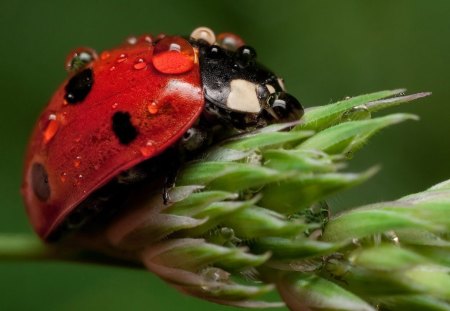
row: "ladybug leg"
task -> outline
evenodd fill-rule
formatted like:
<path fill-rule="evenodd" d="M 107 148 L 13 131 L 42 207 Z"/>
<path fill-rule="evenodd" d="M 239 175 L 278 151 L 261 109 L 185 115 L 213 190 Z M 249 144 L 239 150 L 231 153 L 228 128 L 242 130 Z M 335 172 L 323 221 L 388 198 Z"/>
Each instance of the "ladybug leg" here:
<path fill-rule="evenodd" d="M 178 165 L 171 166 L 168 170 L 167 175 L 165 175 L 164 179 L 163 188 L 163 192 L 162 196 L 164 205 L 171 203 L 170 197 L 169 190 L 175 186 L 176 178 L 179 170 L 180 164 L 179 160 L 177 164 Z"/>

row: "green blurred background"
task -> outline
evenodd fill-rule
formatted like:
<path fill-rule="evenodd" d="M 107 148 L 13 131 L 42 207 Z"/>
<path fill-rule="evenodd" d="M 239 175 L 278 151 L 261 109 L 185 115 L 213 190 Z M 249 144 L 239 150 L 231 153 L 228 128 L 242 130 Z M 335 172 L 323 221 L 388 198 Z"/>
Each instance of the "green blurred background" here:
<path fill-rule="evenodd" d="M 66 76 L 63 66 L 66 55 L 73 47 L 90 46 L 100 51 L 120 43 L 131 34 L 151 33 L 188 34 L 197 26 L 209 26 L 217 32 L 230 31 L 240 34 L 248 43 L 256 48 L 261 61 L 285 78 L 288 89 L 300 98 L 305 106 L 321 105 L 346 97 L 379 90 L 406 87 L 408 92 L 431 91 L 433 96 L 399 109 L 420 115 L 421 122 L 410 122 L 387 130 L 374 138 L 368 146 L 354 158 L 352 169 L 361 169 L 376 164 L 382 164 L 382 171 L 368 183 L 354 190 L 332 198 L 330 202 L 333 208 L 340 209 L 374 201 L 387 200 L 422 189 L 450 177 L 450 108 L 449 67 L 450 47 L 450 1 L 444 1 L 255 1 L 134 1 L 10 1 L 0 0 L 0 36 L 2 44 L 0 51 L 1 126 L 0 137 L 0 232 L 31 232 L 19 193 L 24 149 L 34 120 L 56 87 Z M 225 310 L 229 309 L 181 295 L 151 274 L 143 271 L 57 263 L 0 263 L 0 310 L 203 310 Z"/>

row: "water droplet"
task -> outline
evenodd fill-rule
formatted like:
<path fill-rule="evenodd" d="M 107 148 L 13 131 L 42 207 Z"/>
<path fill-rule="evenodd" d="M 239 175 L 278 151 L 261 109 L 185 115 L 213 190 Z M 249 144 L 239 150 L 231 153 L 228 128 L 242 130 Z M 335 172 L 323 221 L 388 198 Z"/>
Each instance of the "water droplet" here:
<path fill-rule="evenodd" d="M 156 36 L 156 40 L 154 41 L 159 41 L 165 38 L 166 36 L 166 34 L 165 33 L 161 33 Z"/>
<path fill-rule="evenodd" d="M 138 41 L 136 37 L 135 36 L 131 36 L 127 38 L 126 41 L 127 43 L 131 45 L 135 45 L 137 42 Z"/>
<path fill-rule="evenodd" d="M 204 284 L 201 284 L 201 288 L 206 291 L 210 292 L 214 292 L 220 290 L 221 284 L 222 283 L 227 283 L 229 279 L 230 275 L 228 272 L 219 268 L 213 267 L 208 267 L 200 271 L 200 276 L 202 277 Z"/>
<path fill-rule="evenodd" d="M 117 108 L 119 104 L 116 102 L 112 104 L 112 109 L 116 109 Z"/>
<path fill-rule="evenodd" d="M 150 114 L 155 114 L 157 113 L 159 109 L 158 105 L 155 101 L 151 101 L 153 102 L 147 104 L 147 109 Z"/>
<path fill-rule="evenodd" d="M 64 183 L 67 179 L 67 174 L 66 172 L 62 172 L 60 175 L 60 179 L 62 183 L 63 182 Z"/>
<path fill-rule="evenodd" d="M 359 105 L 361 106 L 356 106 L 349 109 L 342 114 L 341 118 L 341 122 L 355 121 L 360 120 L 366 120 L 371 118 L 371 114 L 368 108 L 364 105 Z"/>
<path fill-rule="evenodd" d="M 156 150 L 155 142 L 152 140 L 148 140 L 145 145 L 146 146 L 141 147 L 140 150 L 141 154 L 145 157 L 151 156 Z"/>
<path fill-rule="evenodd" d="M 66 63 L 65 67 L 68 72 L 76 72 L 83 68 L 90 63 L 94 61 L 98 58 L 97 54 L 94 50 L 90 48 L 83 47 L 81 48 L 76 49 L 69 54 L 66 59 Z"/>
<path fill-rule="evenodd" d="M 133 66 L 134 69 L 139 70 L 143 69 L 147 67 L 147 65 L 143 58 L 137 58 Z"/>
<path fill-rule="evenodd" d="M 253 64 L 256 58 L 257 57 L 256 52 L 252 47 L 248 46 L 241 46 L 241 47 L 237 49 L 235 58 L 238 64 L 243 67 Z"/>
<path fill-rule="evenodd" d="M 140 42 L 144 42 L 150 44 L 152 44 L 153 40 L 152 36 L 150 35 L 142 35 L 139 39 Z"/>
<path fill-rule="evenodd" d="M 58 130 L 59 126 L 59 123 L 58 123 L 56 114 L 52 114 L 54 113 L 50 114 L 49 114 L 43 133 L 43 137 L 44 143 L 48 143 L 54 136 Z"/>
<path fill-rule="evenodd" d="M 195 53 L 191 44 L 186 40 L 180 37 L 165 37 L 156 44 L 154 49 L 152 62 L 155 68 L 162 73 L 169 74 L 179 74 L 187 72 L 193 68 L 195 61 Z"/>
<path fill-rule="evenodd" d="M 116 61 L 117 63 L 121 63 L 127 60 L 127 55 L 123 53 L 119 55 Z"/>
<path fill-rule="evenodd" d="M 223 48 L 233 51 L 234 51 L 241 47 L 245 45 L 245 44 L 244 40 L 240 37 L 232 33 L 222 33 L 217 36 L 217 44 Z"/>
<path fill-rule="evenodd" d="M 110 57 L 110 53 L 107 51 L 103 51 L 100 56 L 101 60 L 105 60 L 109 58 Z"/>
<path fill-rule="evenodd" d="M 209 28 L 205 27 L 198 27 L 191 33 L 190 37 L 195 40 L 201 40 L 206 42 L 211 45 L 215 43 L 216 39 L 214 32 Z"/>
<path fill-rule="evenodd" d="M 77 156 L 73 163 L 74 167 L 77 168 L 80 166 L 81 162 L 81 156 Z"/>
<path fill-rule="evenodd" d="M 74 184 L 74 186 L 78 186 L 81 183 L 84 178 L 85 177 L 81 174 L 78 174 L 75 179 Z"/>

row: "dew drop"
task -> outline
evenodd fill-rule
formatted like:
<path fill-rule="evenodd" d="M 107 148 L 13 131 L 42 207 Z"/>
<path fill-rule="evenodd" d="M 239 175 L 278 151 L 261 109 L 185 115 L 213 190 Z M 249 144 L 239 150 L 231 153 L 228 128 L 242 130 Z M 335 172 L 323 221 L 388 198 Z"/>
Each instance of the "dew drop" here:
<path fill-rule="evenodd" d="M 74 182 L 74 186 L 76 186 L 80 185 L 80 184 L 84 178 L 85 177 L 81 174 L 78 174 L 75 178 Z"/>
<path fill-rule="evenodd" d="M 131 45 L 135 45 L 136 44 L 138 40 L 137 41 L 137 37 L 133 36 L 131 36 L 127 38 L 126 41 L 127 43 Z"/>
<path fill-rule="evenodd" d="M 90 63 L 94 61 L 98 58 L 97 54 L 93 49 L 85 47 L 84 47 L 73 50 L 66 58 L 66 63 L 65 67 L 68 72 L 73 73 L 71 72 L 76 72 L 83 68 Z"/>
<path fill-rule="evenodd" d="M 153 154 L 156 150 L 155 142 L 152 140 L 148 140 L 144 146 L 140 148 L 140 150 L 141 154 L 145 157 L 147 157 Z"/>
<path fill-rule="evenodd" d="M 103 60 L 105 60 L 109 58 L 110 57 L 110 53 L 107 51 L 103 51 L 100 55 L 100 59 Z"/>
<path fill-rule="evenodd" d="M 150 114 L 156 114 L 158 112 L 159 108 L 156 102 L 154 101 L 151 102 L 147 104 L 147 109 Z"/>
<path fill-rule="evenodd" d="M 116 60 L 117 63 L 121 63 L 127 60 L 127 55 L 123 53 L 121 54 L 120 54 Z"/>
<path fill-rule="evenodd" d="M 44 143 L 48 143 L 55 135 L 58 130 L 59 126 L 59 124 L 57 120 L 56 114 L 50 114 L 46 123 L 45 128 L 43 132 L 43 137 Z"/>
<path fill-rule="evenodd" d="M 217 44 L 223 48 L 233 51 L 234 51 L 241 47 L 245 45 L 245 43 L 243 39 L 237 35 L 236 35 L 232 33 L 222 33 L 217 36 Z"/>
<path fill-rule="evenodd" d="M 191 33 L 190 37 L 195 40 L 201 40 L 206 42 L 211 45 L 215 43 L 216 42 L 216 38 L 214 33 L 210 28 L 204 27 L 198 27 Z"/>
<path fill-rule="evenodd" d="M 155 68 L 162 73 L 167 74 L 179 74 L 187 72 L 193 68 L 195 61 L 195 53 L 191 44 L 186 40 L 180 37 L 165 37 L 156 44 L 154 49 L 152 62 Z"/>
<path fill-rule="evenodd" d="M 142 42 L 146 43 L 151 44 L 153 43 L 153 39 L 151 35 L 142 35 L 139 39 L 140 42 Z"/>
<path fill-rule="evenodd" d="M 366 120 L 371 118 L 371 114 L 368 108 L 364 105 L 359 105 L 361 106 L 356 106 L 351 108 L 344 112 L 341 116 L 341 122 L 355 121 L 360 120 Z"/>
<path fill-rule="evenodd" d="M 117 108 L 119 104 L 116 102 L 114 103 L 113 103 L 111 107 L 113 108 L 111 109 L 116 109 Z"/>
<path fill-rule="evenodd" d="M 73 163 L 73 166 L 76 168 L 80 167 L 81 161 L 81 156 L 77 156 Z"/>
<path fill-rule="evenodd" d="M 134 62 L 133 68 L 137 70 L 145 69 L 147 66 L 147 65 L 143 58 L 138 58 L 137 60 L 136 58 L 135 64 Z"/>
<path fill-rule="evenodd" d="M 66 172 L 62 172 L 60 175 L 60 179 L 62 183 L 66 183 L 65 182 L 67 179 L 67 174 Z"/>

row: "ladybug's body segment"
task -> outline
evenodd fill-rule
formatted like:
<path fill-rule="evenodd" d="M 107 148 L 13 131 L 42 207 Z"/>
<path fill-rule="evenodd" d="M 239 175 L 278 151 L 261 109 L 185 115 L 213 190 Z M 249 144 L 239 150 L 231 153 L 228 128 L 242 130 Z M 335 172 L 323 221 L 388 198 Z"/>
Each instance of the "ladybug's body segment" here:
<path fill-rule="evenodd" d="M 71 74 L 53 96 L 34 129 L 25 162 L 24 180 L 22 190 L 28 213 L 35 230 L 43 239 L 47 239 L 63 224 L 65 219 L 94 193 L 112 181 L 115 177 L 148 159 L 156 157 L 178 143 L 183 136 L 196 135 L 189 144 L 183 145 L 184 150 L 191 152 L 203 145 L 209 132 L 207 127 L 216 124 L 241 130 L 246 130 L 276 122 L 285 122 L 300 118 L 303 111 L 301 106 L 296 100 L 285 93 L 279 79 L 274 74 L 255 62 L 253 49 L 243 46 L 238 37 L 230 34 L 220 37 L 220 46 L 204 40 L 203 33 L 198 36 L 194 31 L 189 42 L 181 37 L 165 37 L 158 40 L 146 36 L 113 50 L 103 52 L 98 59 L 93 51 L 86 49 L 77 51 L 67 64 Z"/>

